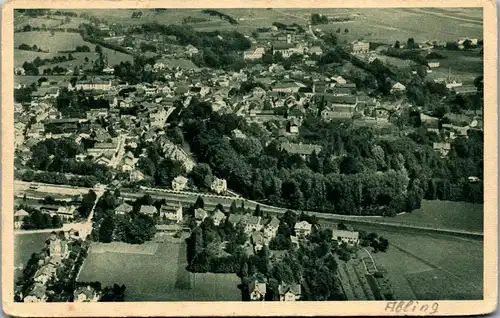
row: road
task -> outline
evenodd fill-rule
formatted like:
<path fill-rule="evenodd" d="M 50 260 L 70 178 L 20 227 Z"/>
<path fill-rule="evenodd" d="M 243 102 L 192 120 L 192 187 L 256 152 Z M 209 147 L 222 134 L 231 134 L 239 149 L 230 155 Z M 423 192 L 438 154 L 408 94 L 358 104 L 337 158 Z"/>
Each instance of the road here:
<path fill-rule="evenodd" d="M 147 194 L 156 199 L 165 199 L 166 203 L 176 204 L 181 203 L 185 205 L 194 203 L 200 195 L 204 200 L 205 208 L 210 209 L 215 208 L 216 204 L 221 204 L 225 208 L 229 208 L 234 200 L 239 207 L 243 203 L 245 208 L 248 208 L 253 211 L 258 203 L 262 211 L 272 215 L 277 215 L 284 214 L 288 209 L 268 205 L 240 197 L 181 191 L 183 192 L 163 189 L 151 188 L 144 188 L 139 191 L 127 191 L 125 188 L 120 190 L 121 196 L 127 199 L 137 199 Z M 393 223 L 385 222 L 381 217 L 373 217 L 372 220 L 367 220 L 366 217 L 348 216 L 342 215 L 321 213 L 309 211 L 300 211 L 315 216 L 319 219 L 319 223 L 328 226 L 332 226 L 332 223 L 346 222 L 359 228 L 373 230 L 389 230 L 408 233 L 422 233 L 430 235 L 448 235 L 468 238 L 479 239 L 483 239 L 483 233 L 449 229 L 443 228 L 435 228 L 416 226 L 407 224 Z M 91 189 L 61 185 L 39 184 L 38 191 L 42 192 L 42 197 L 48 193 L 54 193 L 72 195 L 86 193 Z M 15 180 L 15 192 L 29 189 L 31 183 Z M 93 191 L 104 191 L 104 189 L 96 190 Z"/>
<path fill-rule="evenodd" d="M 17 235 L 39 233 L 49 233 L 53 231 L 63 230 L 64 231 L 68 231 L 72 229 L 78 231 L 81 236 L 85 237 L 91 233 L 92 229 L 92 222 L 96 206 L 100 198 L 104 194 L 104 189 L 97 189 L 93 191 L 95 191 L 96 195 L 96 199 L 92 208 L 86 221 L 82 222 L 74 223 L 69 223 L 63 224 L 63 227 L 59 229 L 49 229 L 27 230 L 16 230 L 15 233 Z M 17 192 L 17 180 L 15 183 L 16 190 Z M 53 186 L 48 189 L 57 188 Z M 62 188 L 67 191 L 67 188 Z M 89 188 L 85 193 L 88 193 Z"/>

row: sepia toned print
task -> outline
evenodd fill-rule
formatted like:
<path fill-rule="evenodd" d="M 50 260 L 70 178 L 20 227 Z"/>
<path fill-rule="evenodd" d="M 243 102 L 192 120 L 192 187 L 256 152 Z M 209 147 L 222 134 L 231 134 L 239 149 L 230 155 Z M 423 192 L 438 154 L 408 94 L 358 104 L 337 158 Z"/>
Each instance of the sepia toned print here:
<path fill-rule="evenodd" d="M 496 211 L 496 192 L 496 163 L 484 154 L 496 153 L 495 90 L 494 52 L 496 34 L 485 34 L 488 14 L 480 2 L 472 7 L 306 7 L 261 5 L 254 8 L 216 6 L 197 8 L 150 6 L 146 7 L 84 8 L 17 6 L 11 10 L 12 64 L 1 76 L 11 79 L 9 108 L 13 174 L 3 178 L 14 185 L 2 196 L 12 198 L 2 217 L 11 252 L 8 258 L 10 288 L 4 287 L 4 303 L 13 313 L 50 316 L 129 315 L 246 315 L 259 305 L 253 315 L 299 315 L 306 310 L 317 315 L 390 314 L 421 315 L 484 313 L 496 305 Z M 133 302 L 153 304 L 139 309 Z"/>

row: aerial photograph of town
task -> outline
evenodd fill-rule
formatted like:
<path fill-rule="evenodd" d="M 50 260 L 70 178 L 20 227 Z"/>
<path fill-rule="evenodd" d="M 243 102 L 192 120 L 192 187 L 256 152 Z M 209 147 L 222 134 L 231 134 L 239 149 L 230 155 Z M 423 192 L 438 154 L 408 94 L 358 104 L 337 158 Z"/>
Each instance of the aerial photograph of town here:
<path fill-rule="evenodd" d="M 426 8 L 369 8 L 123 9 L 14 9 L 14 210 L 14 302 L 32 303 L 53 302 L 341 301 L 452 300 L 484 300 L 483 193 L 483 10 L 479 8 Z"/>

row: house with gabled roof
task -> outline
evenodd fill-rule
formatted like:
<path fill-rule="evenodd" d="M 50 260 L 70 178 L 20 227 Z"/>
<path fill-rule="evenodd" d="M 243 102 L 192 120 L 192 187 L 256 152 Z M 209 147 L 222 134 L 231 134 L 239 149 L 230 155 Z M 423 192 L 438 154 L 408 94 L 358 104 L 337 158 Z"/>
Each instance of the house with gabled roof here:
<path fill-rule="evenodd" d="M 28 303 L 33 303 L 46 302 L 47 298 L 48 298 L 46 294 L 47 287 L 43 284 L 39 283 L 35 283 L 29 293 L 24 297 L 23 302 Z"/>
<path fill-rule="evenodd" d="M 306 221 L 296 222 L 294 229 L 297 237 L 300 238 L 304 238 L 310 235 L 311 234 L 312 226 L 313 225 Z"/>
<path fill-rule="evenodd" d="M 119 215 L 126 215 L 132 212 L 133 211 L 133 207 L 130 205 L 124 202 L 115 209 L 115 213 Z"/>
<path fill-rule="evenodd" d="M 204 209 L 198 208 L 194 210 L 194 215 L 197 225 L 199 225 L 206 219 L 208 215 L 206 211 Z"/>
<path fill-rule="evenodd" d="M 142 214 L 147 215 L 151 217 L 152 217 L 158 212 L 156 207 L 151 205 L 142 205 L 139 212 Z"/>
<path fill-rule="evenodd" d="M 178 223 L 182 222 L 183 218 L 183 208 L 181 203 L 180 202 L 177 206 L 165 205 L 161 206 L 160 211 L 160 217 L 165 218 L 168 220 L 173 221 Z"/>
<path fill-rule="evenodd" d="M 290 154 L 297 154 L 305 158 L 309 156 L 314 152 L 318 153 L 322 151 L 322 147 L 319 145 L 310 144 L 296 143 L 285 142 L 280 145 L 280 150 L 288 152 Z"/>
<path fill-rule="evenodd" d="M 274 216 L 269 220 L 269 222 L 264 226 L 263 230 L 264 236 L 270 240 L 270 239 L 275 238 L 279 227 L 280 223 L 279 219 Z"/>
<path fill-rule="evenodd" d="M 282 282 L 278 287 L 278 291 L 280 296 L 280 301 L 295 301 L 299 300 L 302 295 L 301 290 L 301 285 L 296 283 L 292 284 L 286 284 Z"/>
<path fill-rule="evenodd" d="M 248 288 L 250 296 L 250 300 L 253 301 L 264 301 L 267 290 L 266 286 L 267 287 L 265 282 L 260 282 L 256 280 L 252 280 L 249 284 Z"/>
<path fill-rule="evenodd" d="M 215 226 L 218 226 L 226 220 L 226 215 L 218 209 L 216 209 L 213 213 L 211 217 Z"/>

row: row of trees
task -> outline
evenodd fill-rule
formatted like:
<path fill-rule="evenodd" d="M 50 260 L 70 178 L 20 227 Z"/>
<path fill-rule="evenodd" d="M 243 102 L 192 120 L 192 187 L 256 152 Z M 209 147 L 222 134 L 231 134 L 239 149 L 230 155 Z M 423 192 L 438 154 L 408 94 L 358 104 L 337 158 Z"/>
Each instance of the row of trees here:
<path fill-rule="evenodd" d="M 18 46 L 19 51 L 20 50 L 32 51 L 37 52 L 47 52 L 38 47 L 36 44 L 32 46 L 31 46 L 27 44 L 23 43 Z"/>
<path fill-rule="evenodd" d="M 22 224 L 22 229 L 29 230 L 38 229 L 42 229 L 55 228 L 53 229 L 61 228 L 63 224 L 59 216 L 57 215 L 51 216 L 47 213 L 43 213 L 36 209 L 30 209 L 26 206 L 23 207 L 23 209 L 30 212 L 30 215 L 25 217 Z"/>
<path fill-rule="evenodd" d="M 218 16 L 220 19 L 228 21 L 230 24 L 234 25 L 238 24 L 238 21 L 229 15 L 216 10 L 210 9 L 201 10 L 203 11 L 201 12 L 204 13 L 208 14 L 212 16 Z"/>
<path fill-rule="evenodd" d="M 54 184 L 68 185 L 80 187 L 94 187 L 100 181 L 94 176 L 89 175 L 81 176 L 72 175 L 70 177 L 63 173 L 44 171 L 37 172 L 29 169 L 23 171 L 15 170 L 15 178 L 21 180 L 28 182 L 36 182 Z"/>

